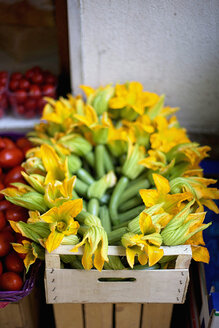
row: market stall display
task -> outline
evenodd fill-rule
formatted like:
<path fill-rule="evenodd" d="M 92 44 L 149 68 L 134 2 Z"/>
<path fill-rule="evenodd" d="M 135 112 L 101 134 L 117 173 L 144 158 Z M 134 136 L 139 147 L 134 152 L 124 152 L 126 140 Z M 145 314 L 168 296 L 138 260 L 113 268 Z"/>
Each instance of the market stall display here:
<path fill-rule="evenodd" d="M 152 269 L 161 271 L 174 269 L 176 262 L 176 253 L 164 253 L 165 246 L 191 245 L 193 259 L 197 261 L 209 262 L 209 254 L 202 237 L 202 233 L 211 223 L 204 223 L 205 215 L 204 205 L 218 213 L 218 209 L 213 200 L 219 198 L 218 189 L 210 187 L 216 180 L 204 178 L 200 164 L 201 160 L 206 157 L 210 148 L 192 142 L 173 114 L 179 109 L 163 105 L 165 97 L 143 90 L 143 86 L 138 82 L 130 82 L 125 84 L 109 85 L 95 89 L 86 86 L 82 86 L 86 99 L 79 95 L 74 97 L 70 94 L 66 100 L 62 96 L 58 101 L 48 98 L 41 117 L 42 121 L 27 136 L 34 146 L 26 154 L 26 161 L 21 165 L 24 169 L 22 175 L 28 184 L 16 183 L 1 192 L 7 200 L 29 210 L 29 217 L 27 221 L 10 221 L 12 228 L 31 241 L 12 244 L 15 250 L 26 255 L 25 260 L 26 271 L 38 258 L 43 258 L 45 250 L 50 253 L 67 245 L 71 245 L 69 254 L 60 253 L 61 266 L 78 270 L 86 269 L 131 271 Z M 121 246 L 124 252 L 112 255 L 108 251 L 108 245 Z M 83 251 L 76 255 L 82 245 Z"/>

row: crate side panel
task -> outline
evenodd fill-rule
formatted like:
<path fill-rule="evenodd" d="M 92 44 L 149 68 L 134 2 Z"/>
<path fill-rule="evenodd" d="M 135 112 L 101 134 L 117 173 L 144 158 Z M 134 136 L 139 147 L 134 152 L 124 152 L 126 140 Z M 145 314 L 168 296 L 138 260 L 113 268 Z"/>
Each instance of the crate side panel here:
<path fill-rule="evenodd" d="M 115 307 L 115 324 L 116 328 L 139 327 L 140 326 L 141 314 L 141 304 L 136 303 L 136 304 L 127 303 L 122 303 L 120 304 L 116 304 Z M 130 301 L 132 301 L 132 296 L 130 293 Z"/>
<path fill-rule="evenodd" d="M 143 305 L 142 324 L 142 328 L 148 328 L 146 327 L 155 328 L 160 327 L 165 328 L 169 328 L 170 326 L 172 316 L 173 304 L 145 304 Z"/>
<path fill-rule="evenodd" d="M 65 328 L 69 327 L 80 328 L 84 328 L 83 321 L 83 316 L 82 305 L 80 304 L 54 304 L 53 307 L 55 320 L 56 328 Z"/>
<path fill-rule="evenodd" d="M 111 328 L 113 325 L 113 305 L 104 303 L 102 304 L 98 304 L 92 303 L 94 304 L 85 304 L 85 313 L 84 311 L 85 317 L 85 327 L 88 328 L 100 328 L 104 327 L 105 328 Z"/>
<path fill-rule="evenodd" d="M 108 302 L 112 303 L 129 302 L 142 303 L 146 302 L 163 303 L 181 303 L 182 301 L 189 274 L 187 269 L 173 270 L 132 271 L 126 270 L 105 271 L 99 272 L 95 270 L 88 271 L 82 270 L 60 269 L 46 269 L 46 277 L 47 303 L 101 303 Z M 131 281 L 101 282 L 98 279 L 101 278 L 133 278 L 137 280 L 129 282 Z M 131 294 L 133 300 L 129 300 Z"/>

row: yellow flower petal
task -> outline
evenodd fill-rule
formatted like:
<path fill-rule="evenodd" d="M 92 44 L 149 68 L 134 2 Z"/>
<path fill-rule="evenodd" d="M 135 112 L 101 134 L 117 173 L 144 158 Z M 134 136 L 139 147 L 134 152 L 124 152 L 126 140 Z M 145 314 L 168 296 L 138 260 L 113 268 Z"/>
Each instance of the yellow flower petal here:
<path fill-rule="evenodd" d="M 59 213 L 64 217 L 66 216 L 76 217 L 81 211 L 83 207 L 83 203 L 82 199 L 76 199 L 63 203 L 58 209 Z"/>
<path fill-rule="evenodd" d="M 158 174 L 153 173 L 155 174 L 153 174 L 153 179 L 158 192 L 162 195 L 164 195 L 170 192 L 170 188 L 169 181 L 165 178 L 162 176 Z"/>
<path fill-rule="evenodd" d="M 210 259 L 210 256 L 208 251 L 206 247 L 198 246 L 191 246 L 192 248 L 192 258 L 196 261 L 204 262 L 205 263 L 209 263 Z"/>
<path fill-rule="evenodd" d="M 126 257 L 129 264 L 131 268 L 133 268 L 135 256 L 136 255 L 136 251 L 128 247 L 126 249 Z"/>
<path fill-rule="evenodd" d="M 158 194 L 157 190 L 147 189 L 141 189 L 139 192 L 143 201 L 146 206 L 146 207 L 150 207 L 156 204 L 158 199 Z"/>
<path fill-rule="evenodd" d="M 47 239 L 45 243 L 45 247 L 49 253 L 50 252 L 51 252 L 57 248 L 61 243 L 64 237 L 64 234 L 58 232 L 54 230 L 54 231 L 51 232 Z"/>
<path fill-rule="evenodd" d="M 151 266 L 155 264 L 162 258 L 164 253 L 163 250 L 164 249 L 161 249 L 155 246 L 150 246 L 149 244 L 147 249 L 149 261 L 149 266 Z"/>
<path fill-rule="evenodd" d="M 142 234 L 150 234 L 156 231 L 155 227 L 152 221 L 152 219 L 150 215 L 144 212 L 143 211 L 140 215 L 139 219 L 139 223 Z"/>
<path fill-rule="evenodd" d="M 82 264 L 85 269 L 85 270 L 89 270 L 93 267 L 92 258 L 92 253 L 91 248 L 88 242 L 85 243 L 84 251 L 82 259 Z"/>

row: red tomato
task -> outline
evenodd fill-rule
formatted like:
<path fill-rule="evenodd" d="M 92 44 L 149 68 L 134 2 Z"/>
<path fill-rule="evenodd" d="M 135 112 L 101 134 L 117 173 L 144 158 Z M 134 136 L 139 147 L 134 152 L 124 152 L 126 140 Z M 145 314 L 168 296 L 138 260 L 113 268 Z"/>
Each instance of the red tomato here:
<path fill-rule="evenodd" d="M 55 85 L 56 83 L 56 78 L 53 74 L 49 73 L 44 77 L 45 84 L 50 84 Z"/>
<path fill-rule="evenodd" d="M 35 99 L 28 99 L 25 103 L 25 114 L 26 116 L 26 112 L 33 111 L 35 111 L 37 107 L 37 103 Z"/>
<path fill-rule="evenodd" d="M 13 168 L 5 175 L 4 182 L 4 183 L 7 187 L 10 183 L 15 182 L 22 180 L 23 180 L 23 176 L 22 176 L 21 172 L 25 170 L 19 165 Z M 1 189 L 1 182 L 0 184 L 0 191 Z"/>
<path fill-rule="evenodd" d="M 2 274 L 0 278 L 0 285 L 2 290 L 9 291 L 16 291 L 21 289 L 23 284 L 23 282 L 21 278 L 17 273 L 13 272 L 6 272 Z"/>
<path fill-rule="evenodd" d="M 5 149 L 0 151 L 0 166 L 3 168 L 11 168 L 18 165 L 23 161 L 24 157 L 23 153 L 22 152 L 19 148 L 15 148 L 11 149 Z"/>
<path fill-rule="evenodd" d="M 33 74 L 32 79 L 31 79 L 33 83 L 38 84 L 42 84 L 43 82 L 43 74 L 39 72 L 37 72 Z"/>
<path fill-rule="evenodd" d="M 42 69 L 38 66 L 34 66 L 33 68 L 32 66 L 32 71 L 35 73 L 42 73 Z"/>
<path fill-rule="evenodd" d="M 23 272 L 24 268 L 23 262 L 16 252 L 15 251 L 11 251 L 6 257 L 5 260 L 5 264 L 7 271 L 9 271 L 19 273 Z"/>
<path fill-rule="evenodd" d="M 16 147 L 15 143 L 10 139 L 6 137 L 4 138 L 2 138 L 2 139 L 4 146 L 3 148 L 12 149 Z"/>
<path fill-rule="evenodd" d="M 7 209 L 6 212 L 6 218 L 7 220 L 16 221 L 22 221 L 26 222 L 28 218 L 28 212 L 25 208 L 19 207 L 13 207 L 15 208 Z"/>
<path fill-rule="evenodd" d="M 26 101 L 27 97 L 27 93 L 26 91 L 22 89 L 19 89 L 15 91 L 15 97 L 18 104 L 24 103 Z"/>
<path fill-rule="evenodd" d="M 0 211 L 4 211 L 10 208 L 13 208 L 15 205 L 10 202 L 6 200 L 2 200 L 1 202 L 0 200 Z"/>
<path fill-rule="evenodd" d="M 5 188 L 3 184 L 0 182 L 0 191 L 4 189 Z M 4 199 L 4 195 L 0 193 L 0 200 L 3 200 Z"/>
<path fill-rule="evenodd" d="M 20 80 L 19 81 L 19 89 L 29 90 L 30 86 L 30 83 L 27 79 L 23 78 Z"/>
<path fill-rule="evenodd" d="M 34 75 L 34 71 L 31 69 L 30 69 L 26 71 L 25 75 L 26 79 L 31 80 L 33 75 Z"/>
<path fill-rule="evenodd" d="M 19 80 L 11 80 L 9 83 L 9 90 L 14 91 L 18 89 L 19 87 Z"/>
<path fill-rule="evenodd" d="M 1 71 L 0 74 L 0 78 L 6 77 L 7 79 L 8 75 L 8 72 L 6 71 Z"/>
<path fill-rule="evenodd" d="M 0 276 L 2 274 L 3 270 L 2 262 L 0 260 Z"/>
<path fill-rule="evenodd" d="M 24 105 L 20 104 L 21 105 L 17 105 L 16 110 L 18 114 L 23 115 L 25 113 L 25 109 Z"/>
<path fill-rule="evenodd" d="M 5 83 L 2 83 L 0 80 L 0 92 L 4 92 L 5 90 Z"/>
<path fill-rule="evenodd" d="M 38 105 L 38 112 L 41 114 L 45 105 L 46 105 L 47 101 L 45 99 L 41 98 L 38 100 L 37 107 Z"/>
<path fill-rule="evenodd" d="M 34 110 L 30 110 L 25 113 L 25 117 L 28 119 L 32 118 L 36 116 L 36 111 Z"/>
<path fill-rule="evenodd" d="M 10 243 L 15 242 L 15 238 L 14 231 L 11 227 L 12 226 L 8 225 L 0 232 L 0 234 L 2 234 L 6 240 Z"/>
<path fill-rule="evenodd" d="M 30 147 L 30 148 L 32 147 L 32 143 L 26 138 L 24 137 L 19 138 L 16 142 L 16 144 L 19 148 L 23 149 L 22 148 Z"/>
<path fill-rule="evenodd" d="M 9 241 L 6 235 L 2 232 L 0 232 L 0 257 L 2 257 L 8 254 L 11 248 L 10 242 Z"/>
<path fill-rule="evenodd" d="M 11 75 L 10 80 L 19 80 L 24 76 L 19 72 L 15 72 Z"/>
<path fill-rule="evenodd" d="M 2 211 L 0 211 L 0 231 L 2 231 L 6 226 L 7 222 L 4 215 Z"/>
<path fill-rule="evenodd" d="M 51 84 L 47 84 L 43 86 L 42 89 L 43 95 L 49 97 L 55 98 L 55 89 L 53 85 Z"/>
<path fill-rule="evenodd" d="M 41 96 L 41 90 L 39 86 L 35 84 L 34 84 L 30 86 L 29 94 L 31 98 L 35 99 L 39 99 Z"/>

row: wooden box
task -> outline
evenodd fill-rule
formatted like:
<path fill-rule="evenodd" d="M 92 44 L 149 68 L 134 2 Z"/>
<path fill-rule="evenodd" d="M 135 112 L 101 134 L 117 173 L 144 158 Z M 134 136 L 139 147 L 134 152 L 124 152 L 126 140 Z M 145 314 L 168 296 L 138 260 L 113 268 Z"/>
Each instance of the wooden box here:
<path fill-rule="evenodd" d="M 163 247 L 165 256 L 177 255 L 176 265 L 174 269 L 160 270 L 142 270 L 138 271 L 132 270 L 104 270 L 101 272 L 94 270 L 89 271 L 72 269 L 60 269 L 60 254 L 73 254 L 70 250 L 73 246 L 61 246 L 51 253 L 46 252 L 45 286 L 46 298 L 46 302 L 51 304 L 60 303 L 182 303 L 185 301 L 186 293 L 189 281 L 189 267 L 192 254 L 190 245 L 184 245 L 172 247 Z M 125 255 L 125 248 L 117 246 L 110 246 L 108 255 L 117 255 L 121 256 Z M 103 278 L 119 278 L 117 281 L 103 281 Z M 77 253 L 73 253 L 79 255 L 83 254 L 83 249 L 79 249 Z M 123 281 L 118 281 L 122 277 Z"/>

